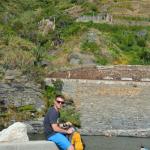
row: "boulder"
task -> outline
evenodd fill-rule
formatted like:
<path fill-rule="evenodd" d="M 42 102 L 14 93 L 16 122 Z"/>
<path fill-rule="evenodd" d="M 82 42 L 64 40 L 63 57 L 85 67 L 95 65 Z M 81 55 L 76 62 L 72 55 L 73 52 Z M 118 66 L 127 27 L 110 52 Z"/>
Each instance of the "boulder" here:
<path fill-rule="evenodd" d="M 0 133 L 0 142 L 25 142 L 29 141 L 29 139 L 27 133 L 27 129 L 25 124 L 20 122 L 17 122 L 13 124 L 6 129 L 2 130 Z"/>
<path fill-rule="evenodd" d="M 55 18 L 54 21 L 52 21 L 49 19 L 43 19 L 39 22 L 38 26 L 39 24 L 39 30 L 44 34 L 42 35 L 46 35 L 51 31 L 55 30 Z"/>
<path fill-rule="evenodd" d="M 94 66 L 95 64 L 94 60 L 94 56 L 90 54 L 91 55 L 87 54 L 86 54 L 78 52 L 74 52 L 72 53 L 68 56 L 68 60 L 71 65 L 75 65 L 90 66 Z"/>

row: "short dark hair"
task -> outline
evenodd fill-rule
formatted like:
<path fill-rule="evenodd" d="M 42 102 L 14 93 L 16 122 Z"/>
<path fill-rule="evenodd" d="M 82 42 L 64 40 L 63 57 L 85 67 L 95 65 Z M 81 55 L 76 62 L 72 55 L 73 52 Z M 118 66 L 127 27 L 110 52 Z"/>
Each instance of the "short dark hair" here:
<path fill-rule="evenodd" d="M 55 97 L 55 101 L 57 98 L 63 98 L 61 99 L 65 100 L 65 97 L 63 95 L 59 94 L 58 93 Z"/>

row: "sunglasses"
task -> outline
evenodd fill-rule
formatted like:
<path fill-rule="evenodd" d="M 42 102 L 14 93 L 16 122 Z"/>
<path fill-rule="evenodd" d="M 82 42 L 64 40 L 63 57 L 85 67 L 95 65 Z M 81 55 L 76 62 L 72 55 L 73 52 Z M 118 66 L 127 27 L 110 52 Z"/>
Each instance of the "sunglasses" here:
<path fill-rule="evenodd" d="M 64 102 L 62 101 L 58 101 L 57 99 L 57 103 L 60 104 L 64 104 Z"/>

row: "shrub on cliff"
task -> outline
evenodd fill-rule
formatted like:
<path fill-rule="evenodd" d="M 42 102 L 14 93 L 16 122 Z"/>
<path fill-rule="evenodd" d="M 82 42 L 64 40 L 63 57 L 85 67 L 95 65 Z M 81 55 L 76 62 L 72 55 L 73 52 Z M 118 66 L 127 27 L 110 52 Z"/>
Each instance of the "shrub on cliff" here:
<path fill-rule="evenodd" d="M 141 60 L 143 64 L 150 64 L 150 49 L 142 49 L 144 50 L 140 52 L 139 57 L 140 55 L 140 60 Z"/>
<path fill-rule="evenodd" d="M 34 58 L 32 54 L 28 52 L 19 50 L 12 50 L 14 51 L 9 51 L 3 55 L 3 59 L 2 64 L 6 69 L 11 68 L 9 69 L 17 68 L 22 70 L 26 70 L 28 66 L 33 66 L 34 60 Z"/>
<path fill-rule="evenodd" d="M 80 113 L 76 112 L 75 106 L 72 100 L 67 98 L 66 97 L 65 105 L 63 109 L 62 109 L 60 113 L 61 113 L 61 116 L 60 121 L 65 122 L 65 121 L 69 121 L 73 123 L 76 126 L 80 127 L 80 119 L 79 114 Z M 61 80 L 57 79 L 56 81 L 52 81 L 52 85 L 51 86 L 47 86 L 44 93 L 45 97 L 45 101 L 47 106 L 47 109 L 52 106 L 56 95 L 61 93 L 63 86 L 63 82 Z M 47 111 L 46 109 L 45 111 Z"/>

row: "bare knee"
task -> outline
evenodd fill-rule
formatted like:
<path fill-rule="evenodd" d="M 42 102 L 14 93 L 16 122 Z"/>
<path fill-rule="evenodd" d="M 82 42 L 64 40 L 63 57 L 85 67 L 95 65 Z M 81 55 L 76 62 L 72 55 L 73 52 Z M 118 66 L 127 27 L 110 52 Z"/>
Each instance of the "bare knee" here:
<path fill-rule="evenodd" d="M 72 144 L 68 149 L 69 150 L 74 150 L 74 148 Z"/>

